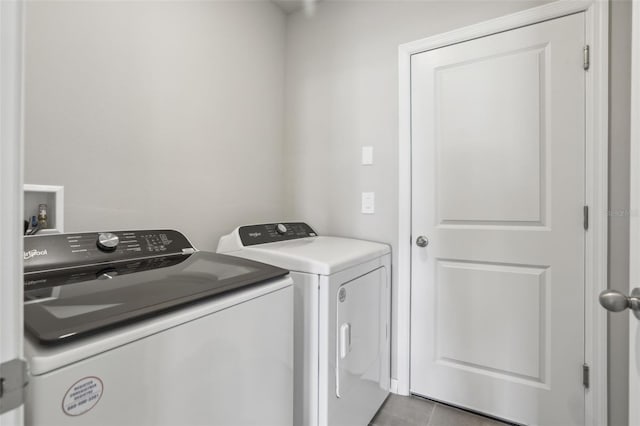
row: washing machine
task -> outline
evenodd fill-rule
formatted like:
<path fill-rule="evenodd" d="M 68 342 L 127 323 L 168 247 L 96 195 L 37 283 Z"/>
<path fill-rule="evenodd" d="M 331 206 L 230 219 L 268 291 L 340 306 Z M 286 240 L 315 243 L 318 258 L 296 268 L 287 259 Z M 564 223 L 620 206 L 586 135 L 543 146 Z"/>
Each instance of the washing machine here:
<path fill-rule="evenodd" d="M 360 240 L 319 235 L 306 223 L 297 222 L 241 226 L 220 239 L 217 252 L 274 265 L 290 270 L 294 283 L 294 424 L 302 426 L 367 426 L 389 393 L 390 378 L 390 249 L 388 245 Z"/>
<path fill-rule="evenodd" d="M 27 425 L 274 425 L 293 425 L 293 282 L 284 269 L 244 259 L 196 250 L 182 233 L 171 230 L 135 230 L 112 232 L 62 234 L 24 237 L 24 281 L 25 357 L 29 367 L 29 383 L 26 390 L 25 417 Z"/>

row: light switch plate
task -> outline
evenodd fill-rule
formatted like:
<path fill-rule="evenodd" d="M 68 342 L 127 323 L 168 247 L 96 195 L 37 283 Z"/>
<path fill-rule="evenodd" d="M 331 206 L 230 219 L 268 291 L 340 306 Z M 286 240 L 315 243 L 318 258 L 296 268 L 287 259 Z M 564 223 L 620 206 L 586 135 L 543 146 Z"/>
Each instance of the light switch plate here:
<path fill-rule="evenodd" d="M 363 192 L 362 195 L 362 201 L 361 212 L 364 214 L 374 214 L 375 212 L 375 193 L 373 192 Z"/>
<path fill-rule="evenodd" d="M 364 165 L 372 165 L 373 163 L 373 147 L 371 146 L 363 146 L 362 149 L 362 157 L 361 164 Z"/>

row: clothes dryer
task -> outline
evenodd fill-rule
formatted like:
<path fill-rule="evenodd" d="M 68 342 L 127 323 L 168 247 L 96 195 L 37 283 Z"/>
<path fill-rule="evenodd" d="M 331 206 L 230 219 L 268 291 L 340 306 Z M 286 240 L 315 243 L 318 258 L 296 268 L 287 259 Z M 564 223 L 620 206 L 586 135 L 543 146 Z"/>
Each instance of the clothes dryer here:
<path fill-rule="evenodd" d="M 307 224 L 298 222 L 242 226 L 220 239 L 217 252 L 274 265 L 289 270 L 294 282 L 294 424 L 304 426 L 367 426 L 389 393 L 390 380 L 390 249 L 388 245 L 355 239 L 320 236 Z"/>

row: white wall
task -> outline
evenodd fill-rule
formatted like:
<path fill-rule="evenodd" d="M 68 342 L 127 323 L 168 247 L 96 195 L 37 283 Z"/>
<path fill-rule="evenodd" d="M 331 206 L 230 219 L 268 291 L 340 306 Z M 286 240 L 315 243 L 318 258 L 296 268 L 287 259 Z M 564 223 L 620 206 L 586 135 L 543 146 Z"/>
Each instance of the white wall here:
<path fill-rule="evenodd" d="M 288 168 L 289 210 L 292 216 L 306 220 L 322 234 L 333 234 L 387 242 L 397 248 L 398 200 L 398 45 L 538 5 L 532 2 L 388 1 L 329 1 L 318 3 L 314 17 L 308 17 L 301 12 L 291 15 L 287 21 L 286 80 L 286 101 Z M 361 191 L 375 191 L 377 212 L 373 215 L 360 214 Z M 360 150 L 363 145 L 374 146 L 374 166 L 360 166 Z M 393 287 L 393 309 L 395 318 L 397 288 Z M 392 340 L 394 354 L 397 334 L 394 329 Z M 396 365 L 393 361 L 392 374 L 396 378 Z M 398 264 L 394 251 L 393 264 Z M 394 271 L 394 284 L 398 274 Z"/>
<path fill-rule="evenodd" d="M 277 220 L 283 216 L 283 108 L 285 15 L 270 2 L 114 1 L 29 1 L 26 12 L 26 183 L 65 185 L 65 231 L 166 227 L 183 230 L 200 249 L 215 249 L 219 237 L 239 224 Z"/>
<path fill-rule="evenodd" d="M 616 289 L 628 294 L 629 276 L 629 193 L 630 176 L 629 172 L 630 144 L 630 103 L 631 41 L 631 2 L 627 0 L 613 0 L 610 5 L 610 88 L 609 171 L 609 278 L 608 287 Z M 610 313 L 608 326 L 609 388 L 608 398 L 609 410 L 609 426 L 628 426 L 628 385 L 629 311 L 620 314 Z"/>

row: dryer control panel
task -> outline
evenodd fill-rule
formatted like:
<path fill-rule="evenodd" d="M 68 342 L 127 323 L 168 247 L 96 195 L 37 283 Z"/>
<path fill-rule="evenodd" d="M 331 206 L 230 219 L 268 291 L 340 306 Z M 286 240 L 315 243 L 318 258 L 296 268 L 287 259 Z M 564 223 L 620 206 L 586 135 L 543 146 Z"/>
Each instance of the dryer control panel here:
<path fill-rule="evenodd" d="M 316 232 L 308 225 L 302 222 L 294 222 L 290 223 L 276 223 L 242 226 L 238 228 L 238 233 L 243 246 L 247 246 L 304 238 L 317 236 Z"/>

